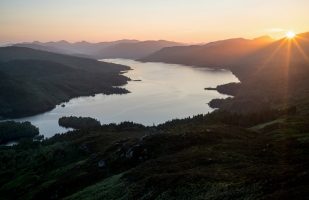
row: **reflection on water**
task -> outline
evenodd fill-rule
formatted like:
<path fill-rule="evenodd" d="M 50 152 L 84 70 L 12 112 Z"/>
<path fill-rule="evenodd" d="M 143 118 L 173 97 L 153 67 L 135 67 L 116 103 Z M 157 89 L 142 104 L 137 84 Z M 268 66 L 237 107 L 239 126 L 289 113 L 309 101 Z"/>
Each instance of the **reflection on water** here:
<path fill-rule="evenodd" d="M 225 98 L 226 96 L 214 91 L 205 91 L 204 87 L 214 87 L 218 85 L 233 82 L 239 81 L 231 72 L 223 70 L 217 71 L 207 69 L 195 68 L 179 65 L 159 63 L 143 63 L 131 60 L 121 59 L 108 59 L 104 61 L 130 66 L 133 70 L 128 71 L 125 75 L 129 77 L 133 80 L 142 80 L 140 81 L 131 81 L 125 86 L 131 93 L 124 95 L 105 95 L 99 94 L 93 97 L 82 97 L 73 99 L 67 103 L 65 103 L 65 107 L 58 106 L 52 111 L 42 114 L 36 116 L 19 119 L 17 121 L 29 121 L 39 127 L 41 133 L 48 137 L 52 136 L 56 133 L 61 133 L 67 130 L 58 126 L 58 119 L 63 116 L 79 116 L 92 117 L 97 119 L 104 123 L 116 123 L 124 121 L 132 121 L 148 125 L 162 123 L 168 120 L 202 114 L 213 111 L 207 104 L 211 100 L 215 98 Z"/>

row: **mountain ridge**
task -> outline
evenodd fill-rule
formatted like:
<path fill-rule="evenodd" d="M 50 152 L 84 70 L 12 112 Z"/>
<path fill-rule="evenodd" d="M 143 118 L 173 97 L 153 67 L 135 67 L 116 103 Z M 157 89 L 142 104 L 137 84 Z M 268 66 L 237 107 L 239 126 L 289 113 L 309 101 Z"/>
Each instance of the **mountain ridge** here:
<path fill-rule="evenodd" d="M 241 81 L 240 88 L 234 98 L 215 100 L 209 102 L 212 107 L 224 109 L 234 112 L 253 112 L 267 107 L 290 106 L 299 106 L 307 104 L 309 100 L 309 94 L 307 88 L 309 83 L 305 77 L 309 75 L 309 60 L 307 55 L 309 55 L 309 33 L 302 33 L 291 39 L 285 38 L 273 41 L 268 37 L 262 37 L 250 40 L 238 38 L 214 42 L 203 45 L 180 47 L 173 47 L 165 48 L 141 60 L 145 62 L 163 62 L 188 65 L 192 66 L 214 68 L 224 68 L 232 71 Z M 289 102 L 286 106 L 284 102 Z"/>
<path fill-rule="evenodd" d="M 12 46 L 25 47 L 57 53 L 72 55 L 83 55 L 83 57 L 87 57 L 96 59 L 111 58 L 126 58 L 137 59 L 143 57 L 156 51 L 160 49 L 168 46 L 181 45 L 181 43 L 174 42 L 163 40 L 150 40 L 144 41 L 124 39 L 120 40 L 108 42 L 103 42 L 93 43 L 85 41 L 75 42 L 71 43 L 65 40 L 46 42 L 40 42 L 38 41 L 22 43 L 15 44 Z M 130 52 L 132 56 L 127 56 L 125 52 Z"/>

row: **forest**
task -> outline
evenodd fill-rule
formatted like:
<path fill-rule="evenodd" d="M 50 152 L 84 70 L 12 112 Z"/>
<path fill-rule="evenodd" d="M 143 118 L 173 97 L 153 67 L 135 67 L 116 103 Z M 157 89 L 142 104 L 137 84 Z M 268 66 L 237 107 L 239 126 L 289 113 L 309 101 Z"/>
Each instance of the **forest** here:
<path fill-rule="evenodd" d="M 0 176 L 1 184 L 0 192 L 5 199 L 94 199 L 210 199 L 262 199 L 300 199 L 308 194 L 307 185 L 309 178 L 308 174 L 309 160 L 308 153 L 309 141 L 307 133 L 309 129 L 308 122 L 309 116 L 301 114 L 292 108 L 293 112 L 272 110 L 249 114 L 238 114 L 221 111 L 184 119 L 170 121 L 158 126 L 147 127 L 133 123 L 127 122 L 118 125 L 114 124 L 104 125 L 90 129 L 83 129 L 71 131 L 65 134 L 58 134 L 51 138 L 40 141 L 22 141 L 19 145 L 12 147 L 2 147 L 0 151 Z"/>
<path fill-rule="evenodd" d="M 0 145 L 3 144 L 14 141 L 17 141 L 24 138 L 28 138 L 32 139 L 34 137 L 39 135 L 39 130 L 29 122 L 25 122 L 21 123 L 12 121 L 7 121 L 3 122 L 0 122 Z"/>

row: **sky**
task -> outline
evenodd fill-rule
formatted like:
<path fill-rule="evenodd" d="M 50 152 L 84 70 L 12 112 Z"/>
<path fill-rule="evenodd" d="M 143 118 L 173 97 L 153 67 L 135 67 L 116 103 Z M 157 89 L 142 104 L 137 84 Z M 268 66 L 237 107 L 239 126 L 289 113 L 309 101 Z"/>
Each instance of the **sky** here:
<path fill-rule="evenodd" d="M 157 40 L 162 39 L 188 43 L 203 43 L 218 40 L 237 37 L 252 38 L 264 35 L 269 35 L 275 38 L 284 37 L 285 33 L 290 30 L 300 33 L 309 31 L 309 17 L 308 12 L 309 0 L 0 0 L 0 43 L 8 43 L 38 41 L 42 42 L 64 40 L 74 42 L 86 40 L 91 42 L 110 41 L 122 39 Z"/>

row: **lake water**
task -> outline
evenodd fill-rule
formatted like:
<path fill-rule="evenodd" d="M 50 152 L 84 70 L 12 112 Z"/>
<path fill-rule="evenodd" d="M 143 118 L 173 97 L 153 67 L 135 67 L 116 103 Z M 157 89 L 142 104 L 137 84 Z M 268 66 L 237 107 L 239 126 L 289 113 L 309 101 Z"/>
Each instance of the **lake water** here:
<path fill-rule="evenodd" d="M 51 137 L 56 133 L 62 133 L 68 130 L 58 126 L 58 119 L 63 116 L 80 116 L 97 118 L 102 124 L 111 123 L 118 123 L 124 121 L 132 121 L 146 125 L 158 124 L 176 118 L 183 118 L 200 114 L 205 114 L 214 110 L 206 104 L 214 98 L 226 98 L 227 96 L 214 91 L 207 91 L 203 89 L 206 87 L 214 87 L 218 85 L 233 82 L 238 82 L 238 80 L 231 72 L 224 70 L 214 70 L 202 68 L 195 68 L 181 65 L 158 63 L 143 63 L 131 60 L 123 59 L 107 59 L 103 61 L 130 66 L 133 69 L 124 74 L 134 80 L 142 80 L 140 81 L 131 81 L 125 86 L 131 93 L 123 95 L 105 95 L 99 94 L 93 97 L 85 97 L 75 98 L 71 100 L 62 107 L 59 104 L 54 110 L 39 115 L 15 120 L 18 121 L 29 121 L 40 129 L 40 133 L 47 137 Z"/>

